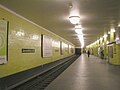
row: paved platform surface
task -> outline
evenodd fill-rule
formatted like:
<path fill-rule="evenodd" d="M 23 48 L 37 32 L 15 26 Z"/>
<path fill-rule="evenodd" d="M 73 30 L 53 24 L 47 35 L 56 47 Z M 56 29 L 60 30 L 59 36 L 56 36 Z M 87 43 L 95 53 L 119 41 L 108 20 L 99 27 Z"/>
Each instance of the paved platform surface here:
<path fill-rule="evenodd" d="M 50 84 L 46 88 L 45 90 L 120 90 L 120 66 L 116 66 L 108 64 L 106 60 L 101 60 L 100 58 L 93 56 L 92 55 L 88 58 L 86 54 L 82 54 L 73 64 L 69 67 Z"/>

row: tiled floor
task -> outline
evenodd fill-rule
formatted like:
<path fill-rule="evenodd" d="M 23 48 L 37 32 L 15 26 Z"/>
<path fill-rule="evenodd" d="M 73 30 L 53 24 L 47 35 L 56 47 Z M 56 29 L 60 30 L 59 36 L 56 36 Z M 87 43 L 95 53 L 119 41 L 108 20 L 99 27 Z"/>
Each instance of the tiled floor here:
<path fill-rule="evenodd" d="M 93 56 L 91 56 L 88 58 L 86 54 L 82 54 L 74 63 L 59 76 L 50 84 L 48 86 L 45 90 L 120 90 L 120 66 L 116 66 L 108 64 L 105 60 L 102 60 L 97 57 Z"/>

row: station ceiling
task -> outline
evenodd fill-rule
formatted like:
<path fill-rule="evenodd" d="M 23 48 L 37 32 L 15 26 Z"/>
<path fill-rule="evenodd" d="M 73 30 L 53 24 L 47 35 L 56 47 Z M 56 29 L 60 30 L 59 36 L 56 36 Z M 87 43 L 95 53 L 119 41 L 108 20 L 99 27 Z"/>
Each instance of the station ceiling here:
<path fill-rule="evenodd" d="M 81 24 L 83 29 L 82 29 L 84 36 L 84 40 L 85 46 L 86 46 L 92 43 L 98 39 L 96 38 L 105 33 L 103 32 L 108 32 L 112 26 L 116 28 L 120 22 L 120 0 L 0 0 L 0 4 L 6 7 L 20 15 L 39 25 L 64 38 L 72 43 L 77 47 L 80 47 L 81 44 L 80 43 L 76 33 L 75 32 L 74 25 L 70 23 L 69 18 L 71 12 L 71 8 L 73 8 L 79 13 L 80 17 L 80 24 Z"/>

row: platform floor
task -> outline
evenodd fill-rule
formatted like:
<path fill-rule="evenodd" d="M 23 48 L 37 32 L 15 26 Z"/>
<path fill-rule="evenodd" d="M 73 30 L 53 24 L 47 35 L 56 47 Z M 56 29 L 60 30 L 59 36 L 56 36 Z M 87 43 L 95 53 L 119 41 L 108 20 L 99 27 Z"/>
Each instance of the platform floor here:
<path fill-rule="evenodd" d="M 70 66 L 59 76 L 52 82 L 48 86 L 45 90 L 120 90 L 120 66 L 116 66 L 108 64 L 106 60 L 102 60 L 97 57 L 93 56 L 91 56 L 88 58 L 86 54 L 83 54 Z"/>

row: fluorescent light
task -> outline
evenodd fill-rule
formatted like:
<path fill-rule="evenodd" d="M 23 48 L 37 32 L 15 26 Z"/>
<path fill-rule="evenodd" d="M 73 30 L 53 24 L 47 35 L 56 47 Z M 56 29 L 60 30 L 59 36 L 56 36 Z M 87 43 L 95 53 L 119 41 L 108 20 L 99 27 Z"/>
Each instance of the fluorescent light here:
<path fill-rule="evenodd" d="M 108 35 L 106 34 L 102 37 L 106 38 Z"/>
<path fill-rule="evenodd" d="M 104 39 L 102 38 L 101 36 L 100 40 Z"/>
<path fill-rule="evenodd" d="M 83 39 L 83 35 L 78 35 L 79 40 L 80 39 Z"/>
<path fill-rule="evenodd" d="M 84 48 L 84 45 L 81 45 L 81 48 Z"/>
<path fill-rule="evenodd" d="M 115 32 L 115 29 L 113 28 L 112 27 L 111 32 Z"/>
<path fill-rule="evenodd" d="M 83 36 L 82 30 L 80 29 L 75 29 L 75 32 L 78 34 L 82 34 Z"/>
<path fill-rule="evenodd" d="M 118 27 L 120 27 L 120 23 L 119 22 Z"/>
<path fill-rule="evenodd" d="M 72 24 L 78 24 L 80 20 L 80 17 L 78 16 L 70 16 L 69 19 Z"/>
<path fill-rule="evenodd" d="M 109 44 L 109 41 L 107 41 L 106 44 Z"/>
<path fill-rule="evenodd" d="M 75 25 L 75 29 L 81 29 L 83 27 L 79 24 L 77 25 Z"/>
<path fill-rule="evenodd" d="M 78 35 L 79 40 L 81 44 L 81 48 L 85 47 L 84 46 L 84 44 L 83 33 L 82 35 Z"/>
<path fill-rule="evenodd" d="M 108 31 L 108 35 L 109 34 L 112 32 Z"/>

